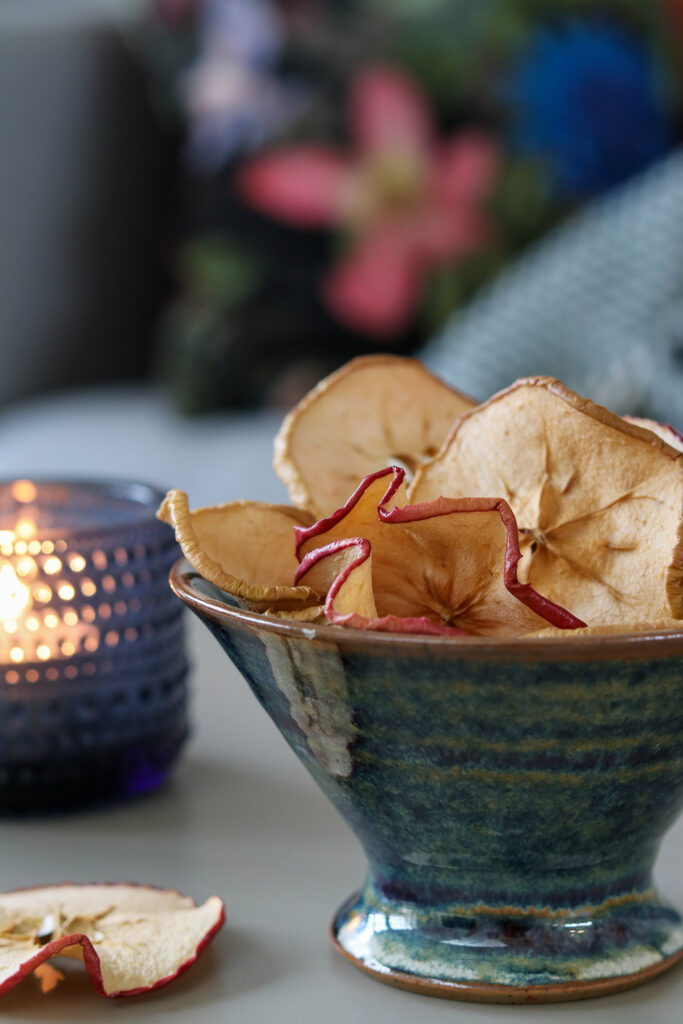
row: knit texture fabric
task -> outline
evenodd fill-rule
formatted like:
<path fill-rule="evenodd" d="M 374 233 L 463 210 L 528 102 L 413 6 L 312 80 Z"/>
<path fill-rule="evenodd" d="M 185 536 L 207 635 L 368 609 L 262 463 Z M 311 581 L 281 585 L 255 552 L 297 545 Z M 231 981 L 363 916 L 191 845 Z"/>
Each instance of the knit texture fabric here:
<path fill-rule="evenodd" d="M 683 428 L 683 151 L 679 151 L 589 206 L 554 231 L 499 275 L 471 304 L 451 318 L 440 334 L 422 349 L 421 358 L 438 375 L 481 401 L 523 375 L 547 374 L 618 412 L 645 415 Z"/>

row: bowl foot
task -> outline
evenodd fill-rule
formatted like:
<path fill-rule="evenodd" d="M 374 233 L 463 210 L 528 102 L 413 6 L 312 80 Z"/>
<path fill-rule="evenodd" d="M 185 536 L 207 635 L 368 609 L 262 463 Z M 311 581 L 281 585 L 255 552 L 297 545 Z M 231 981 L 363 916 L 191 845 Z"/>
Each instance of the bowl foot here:
<path fill-rule="evenodd" d="M 510 907 L 499 913 L 425 908 L 384 899 L 370 886 L 341 907 L 330 927 L 334 946 L 357 967 L 384 983 L 422 994 L 469 1001 L 507 1003 L 553 1002 L 575 1000 L 615 993 L 649 980 L 683 959 L 683 926 L 680 915 L 651 892 L 593 911 L 584 908 L 558 913 L 516 913 Z"/>

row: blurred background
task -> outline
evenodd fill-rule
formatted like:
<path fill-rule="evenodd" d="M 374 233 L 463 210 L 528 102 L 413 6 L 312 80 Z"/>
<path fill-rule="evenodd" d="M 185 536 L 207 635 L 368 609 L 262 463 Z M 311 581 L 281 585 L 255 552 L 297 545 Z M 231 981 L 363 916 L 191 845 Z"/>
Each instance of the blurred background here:
<path fill-rule="evenodd" d="M 613 408 L 683 426 L 683 0 L 0 0 L 0 477 L 25 485 L 34 479 L 124 478 L 187 490 L 193 508 L 240 498 L 287 503 L 286 488 L 271 471 L 272 440 L 285 409 L 323 375 L 356 355 L 375 352 L 413 353 L 456 386 L 481 400 L 524 374 L 548 373 Z M 195 662 L 187 764 L 158 798 L 109 812 L 3 824 L 0 889 L 58 878 L 122 878 L 172 885 L 201 898 L 215 889 L 228 900 L 226 975 L 208 968 L 203 995 L 191 979 L 178 1005 L 183 1020 L 220 1019 L 211 1006 L 229 996 L 236 1020 L 284 1020 L 305 992 L 312 1018 L 335 1000 L 350 1021 L 361 1002 L 371 1020 L 385 1019 L 387 993 L 346 999 L 346 968 L 338 992 L 322 937 L 327 911 L 365 870 L 356 843 L 280 739 L 200 623 L 191 620 L 187 645 Z M 42 801 L 72 763 L 62 750 L 107 766 L 112 744 L 131 736 L 146 752 L 169 721 L 158 708 L 180 709 L 185 661 L 160 618 L 148 649 L 179 686 L 160 676 L 152 687 L 140 667 L 121 669 L 121 694 L 75 673 L 85 699 L 76 701 L 70 658 L 39 665 L 1 662 L 0 781 L 17 806 L 32 789 Z M 111 602 L 110 587 L 133 577 L 124 548 L 103 577 L 104 644 L 91 660 L 112 666 L 111 640 L 128 659 L 128 600 Z M 58 1003 L 71 1020 L 96 1019 L 80 1009 L 87 990 L 63 986 Z M 669 893 L 681 892 L 679 826 L 663 874 Z M 38 1017 L 23 988 L 12 1004 L 24 1021 Z M 17 625 L 4 588 L 5 651 Z M 162 779 L 134 760 L 138 788 Z M 161 616 L 155 589 L 139 610 Z M 20 739 L 29 764 L 10 761 Z M 152 1001 L 150 1019 L 173 1013 Z"/>
<path fill-rule="evenodd" d="M 417 354 L 454 384 L 482 399 L 521 374 L 547 372 L 618 410 L 683 422 L 683 2 L 676 0 L 227 0 L 0 0 L 0 349 L 2 406 L 45 392 L 130 380 L 153 382 L 183 414 L 259 406 L 288 407 L 323 374 L 355 355 L 378 350 Z"/>

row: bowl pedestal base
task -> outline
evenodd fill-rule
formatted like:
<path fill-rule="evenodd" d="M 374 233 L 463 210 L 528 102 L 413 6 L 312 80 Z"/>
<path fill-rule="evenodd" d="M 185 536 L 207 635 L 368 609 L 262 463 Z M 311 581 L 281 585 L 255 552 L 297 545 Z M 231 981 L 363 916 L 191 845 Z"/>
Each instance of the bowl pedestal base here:
<path fill-rule="evenodd" d="M 330 926 L 333 945 L 353 964 L 382 982 L 418 993 L 466 1001 L 512 1003 L 555 1002 L 582 999 L 620 991 L 651 979 L 683 958 L 683 923 L 678 912 L 661 901 L 653 890 L 593 911 L 582 908 L 558 912 L 517 913 L 511 908 L 493 913 L 464 908 L 434 909 L 386 899 L 369 883 L 363 892 L 352 897 L 341 907 Z"/>

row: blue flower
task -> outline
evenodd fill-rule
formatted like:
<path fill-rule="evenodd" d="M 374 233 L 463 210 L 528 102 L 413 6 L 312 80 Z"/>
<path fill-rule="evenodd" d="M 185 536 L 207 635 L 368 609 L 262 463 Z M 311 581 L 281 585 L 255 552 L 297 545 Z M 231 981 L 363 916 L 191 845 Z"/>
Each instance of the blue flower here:
<path fill-rule="evenodd" d="M 198 37 L 199 49 L 197 58 L 181 77 L 179 87 L 189 122 L 185 158 L 193 170 L 206 174 L 217 173 L 233 158 L 253 151 L 285 130 L 304 110 L 309 100 L 308 94 L 301 84 L 277 73 L 276 64 L 286 40 L 286 25 L 276 5 L 270 0 L 200 0 Z"/>
<path fill-rule="evenodd" d="M 285 40 L 285 27 L 277 6 L 269 0 L 203 0 L 199 9 L 199 27 L 198 31 L 200 47 L 204 54 L 213 53 L 254 66 L 269 67 L 278 57 Z"/>
<path fill-rule="evenodd" d="M 647 44 L 618 26 L 603 21 L 590 23 L 574 21 L 553 29 L 541 29 L 505 84 L 506 99 L 513 111 L 513 146 L 523 153 L 544 159 L 559 191 L 572 198 L 594 194 L 619 183 L 663 155 L 672 145 L 672 131 L 658 71 Z"/>

